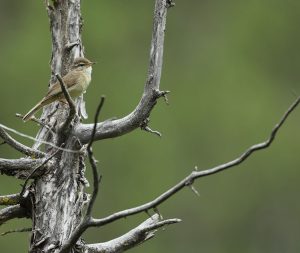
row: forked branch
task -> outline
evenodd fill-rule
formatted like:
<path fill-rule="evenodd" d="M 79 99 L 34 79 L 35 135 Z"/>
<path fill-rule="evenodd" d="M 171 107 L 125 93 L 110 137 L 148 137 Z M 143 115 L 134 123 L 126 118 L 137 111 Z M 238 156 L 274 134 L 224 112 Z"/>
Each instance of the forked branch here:
<path fill-rule="evenodd" d="M 76 229 L 71 237 L 63 247 L 60 253 L 67 252 L 72 247 L 87 228 L 92 226 L 96 227 L 100 227 L 126 217 L 142 212 L 146 212 L 150 209 L 156 209 L 160 204 L 164 202 L 186 186 L 191 186 L 196 179 L 218 173 L 222 171 L 236 166 L 243 162 L 256 151 L 268 148 L 273 142 L 279 130 L 284 124 L 289 116 L 296 108 L 300 102 L 300 96 L 283 115 L 279 122 L 275 126 L 271 132 L 269 137 L 267 140 L 249 147 L 244 153 L 237 158 L 227 163 L 202 171 L 194 171 L 177 184 L 155 199 L 149 202 L 139 206 L 117 212 L 101 219 L 95 219 L 88 215 L 83 221 L 80 226 Z M 132 232 L 109 242 L 102 244 L 94 244 L 86 246 L 85 252 L 121 252 L 127 249 L 123 242 L 127 243 L 133 247 L 137 245 L 137 241 L 129 239 L 127 239 L 132 237 L 126 237 Z M 118 242 L 121 249 L 120 251 L 115 251 L 109 248 L 117 242 Z M 94 192 L 92 198 L 94 203 L 94 198 L 98 190 L 95 186 L 95 176 L 95 172 L 93 167 L 94 175 Z M 91 213 L 92 204 L 90 204 L 88 214 Z M 140 231 L 137 227 L 134 231 Z M 95 130 L 96 123 L 95 122 L 94 128 Z M 93 140 L 94 134 L 91 136 Z M 96 133 L 94 129 L 93 133 Z"/>
<path fill-rule="evenodd" d="M 175 224 L 181 221 L 180 219 L 169 219 L 161 221 L 158 214 L 155 214 L 135 228 L 131 230 L 125 234 L 108 242 L 92 244 L 88 244 L 83 247 L 85 253 L 118 253 L 123 252 L 136 246 L 154 237 L 157 229 L 171 224 Z"/>
<path fill-rule="evenodd" d="M 167 92 L 159 90 L 163 59 L 163 52 L 164 38 L 166 23 L 167 10 L 171 5 L 171 0 L 156 0 L 154 13 L 153 26 L 150 55 L 150 60 L 146 82 L 144 88 L 144 92 L 138 105 L 130 114 L 120 119 L 112 120 L 108 120 L 97 124 L 95 136 L 95 140 L 98 140 L 107 138 L 111 138 L 123 135 L 132 131 L 140 127 L 149 116 L 151 111 L 155 105 L 158 98 L 165 96 Z M 73 134 L 79 138 L 82 143 L 88 143 L 92 134 L 94 124 L 78 124 L 74 130 Z"/>
<path fill-rule="evenodd" d="M 286 121 L 288 117 L 295 109 L 299 105 L 300 101 L 300 96 L 289 108 L 283 115 L 279 122 L 275 126 L 271 132 L 269 138 L 265 141 L 254 145 L 250 147 L 241 155 L 237 158 L 227 163 L 219 165 L 210 169 L 205 170 L 201 171 L 194 171 L 181 181 L 177 184 L 162 194 L 158 197 L 151 201 L 142 205 L 132 208 L 120 211 L 110 215 L 104 218 L 98 219 L 91 219 L 92 226 L 99 227 L 113 222 L 122 218 L 146 211 L 150 209 L 155 208 L 164 202 L 186 186 L 191 186 L 195 180 L 201 177 L 207 176 L 218 173 L 227 169 L 237 166 L 243 162 L 256 151 L 265 149 L 269 147 L 273 142 L 279 130 L 283 125 Z"/>

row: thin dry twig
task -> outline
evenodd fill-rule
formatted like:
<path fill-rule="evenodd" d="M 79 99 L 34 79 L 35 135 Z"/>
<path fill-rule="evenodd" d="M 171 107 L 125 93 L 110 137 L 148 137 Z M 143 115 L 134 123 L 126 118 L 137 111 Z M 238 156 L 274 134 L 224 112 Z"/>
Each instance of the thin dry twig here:
<path fill-rule="evenodd" d="M 0 236 L 4 236 L 11 233 L 14 233 L 19 232 L 17 233 L 22 232 L 31 232 L 32 230 L 32 228 L 19 228 L 21 229 L 17 229 L 9 230 L 0 234 Z"/>
<path fill-rule="evenodd" d="M 26 146 L 12 138 L 4 129 L 6 128 L 4 126 L 0 124 L 0 136 L 3 140 L 5 144 L 6 143 L 18 151 L 28 156 L 33 156 L 39 158 L 46 156 L 44 155 L 46 154 L 38 150 L 36 150 Z"/>
<path fill-rule="evenodd" d="M 94 120 L 94 126 L 90 141 L 87 147 L 88 157 L 89 157 L 89 161 L 91 165 L 93 173 L 93 191 L 91 199 L 88 206 L 86 215 L 89 216 L 91 216 L 91 212 L 98 193 L 100 180 L 101 180 L 101 176 L 100 179 L 98 173 L 97 168 L 96 161 L 93 155 L 92 149 L 92 145 L 94 140 L 94 137 L 96 132 L 96 128 L 99 116 L 105 100 L 105 98 L 106 97 L 102 96 L 99 104 L 97 108 Z"/>
<path fill-rule="evenodd" d="M 110 215 L 104 218 L 98 219 L 92 219 L 92 226 L 99 227 L 109 223 L 113 222 L 122 218 L 146 211 L 159 205 L 164 202 L 186 186 L 191 186 L 195 180 L 201 177 L 207 176 L 218 173 L 222 171 L 238 165 L 244 161 L 252 154 L 256 151 L 265 149 L 269 147 L 273 142 L 279 130 L 283 125 L 289 116 L 295 109 L 299 105 L 300 101 L 300 96 L 288 109 L 283 115 L 279 122 L 275 126 L 271 132 L 269 138 L 265 141 L 254 145 L 250 147 L 241 155 L 237 158 L 229 162 L 203 171 L 199 171 L 195 170 L 185 178 L 177 184 L 153 200 L 142 205 L 132 208 L 120 211 Z"/>
<path fill-rule="evenodd" d="M 80 41 L 76 41 L 74 42 L 70 42 L 65 45 L 65 49 L 70 51 L 71 49 L 72 51 L 73 47 L 78 46 L 80 46 Z"/>
<path fill-rule="evenodd" d="M 10 128 L 2 124 L 0 124 L 0 129 L 2 128 L 6 130 L 14 133 L 25 138 L 27 138 L 34 141 L 39 143 L 48 145 L 55 148 L 56 149 L 58 149 L 62 151 L 73 153 L 79 153 L 80 151 L 68 149 L 60 147 L 50 142 L 44 141 L 33 137 L 26 134 L 20 132 L 12 128 Z M 43 156 L 47 155 L 43 153 Z"/>
<path fill-rule="evenodd" d="M 148 124 L 150 121 L 149 117 L 148 119 L 147 117 L 142 123 L 140 127 L 143 130 L 150 133 L 157 135 L 158 137 L 162 137 L 162 135 L 159 131 L 155 130 L 152 130 L 148 125 Z"/>
<path fill-rule="evenodd" d="M 63 80 L 61 76 L 57 73 L 55 75 L 59 82 L 63 93 L 68 103 L 70 108 L 70 112 L 68 117 L 65 122 L 62 128 L 63 131 L 65 131 L 70 125 L 76 114 L 76 108 L 75 104 L 70 95 Z"/>
<path fill-rule="evenodd" d="M 36 123 L 42 127 L 44 127 L 50 131 L 54 136 L 55 134 L 54 128 L 53 130 L 50 126 L 49 126 L 40 120 L 38 119 L 33 115 L 30 119 L 29 117 L 29 121 L 35 122 Z M 19 113 L 16 113 L 16 117 L 23 119 L 24 117 L 25 116 Z"/>

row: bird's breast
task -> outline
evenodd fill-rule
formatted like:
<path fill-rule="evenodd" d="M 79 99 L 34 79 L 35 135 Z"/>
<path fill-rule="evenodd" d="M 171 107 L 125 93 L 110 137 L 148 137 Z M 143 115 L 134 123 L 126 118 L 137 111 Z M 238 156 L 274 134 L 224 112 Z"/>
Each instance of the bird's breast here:
<path fill-rule="evenodd" d="M 89 67 L 85 69 L 84 72 L 84 79 L 86 80 L 83 80 L 83 88 L 84 92 L 86 90 L 88 86 L 91 81 L 91 79 L 92 67 Z"/>

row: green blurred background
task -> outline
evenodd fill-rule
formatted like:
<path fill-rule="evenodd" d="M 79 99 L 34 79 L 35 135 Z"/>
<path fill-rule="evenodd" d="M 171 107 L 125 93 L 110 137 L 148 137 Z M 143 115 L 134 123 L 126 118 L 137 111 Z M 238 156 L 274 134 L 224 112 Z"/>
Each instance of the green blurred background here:
<path fill-rule="evenodd" d="M 169 10 L 166 33 L 164 63 L 161 88 L 171 90 L 169 107 L 161 100 L 152 113 L 150 126 L 162 132 L 162 138 L 138 130 L 120 138 L 100 141 L 95 144 L 95 154 L 100 163 L 103 179 L 93 216 L 99 217 L 149 201 L 176 183 L 193 170 L 196 165 L 202 170 L 234 159 L 249 146 L 266 139 L 272 128 L 300 91 L 299 86 L 300 2 L 296 0 L 254 0 L 250 1 L 234 0 L 223 1 L 219 0 L 176 0 L 176 7 Z M 165 218 L 177 217 L 183 219 L 182 223 L 168 227 L 163 231 L 158 232 L 156 238 L 130 251 L 147 253 L 154 252 L 259 253 L 300 252 L 299 154 L 300 142 L 299 127 L 300 107 L 289 119 L 270 148 L 256 154 L 240 166 L 223 173 L 200 179 L 194 184 L 200 193 L 198 198 L 188 187 L 158 208 Z M 84 22 L 83 40 L 87 57 L 98 62 L 93 71 L 93 80 L 85 97 L 90 118 L 85 122 L 91 122 L 100 96 L 105 94 L 107 98 L 102 114 L 102 120 L 115 116 L 122 117 L 134 109 L 142 93 L 147 70 L 152 25 L 153 1 L 147 0 L 82 1 L 82 11 Z M 48 20 L 43 1 L 0 1 L 0 30 L 1 76 L 0 123 L 34 136 L 39 127 L 30 122 L 25 124 L 15 117 L 15 113 L 25 113 L 45 94 L 50 73 L 49 62 L 51 47 Z M 90 229 L 83 237 L 90 243 L 109 240 L 126 232 L 147 218 L 145 213 L 116 222 L 101 229 Z M 12 234 L 0 238 L 1 252 L 27 252 L 29 234 Z M 0 193 L 5 194 L 19 192 L 21 181 L 1 175 L 0 180 Z M 0 232 L 31 225 L 29 221 L 15 220 L 1 226 Z M 6 145 L 0 145 L 0 158 L 16 158 L 21 156 Z M 28 145 L 33 143 L 16 135 L 18 140 Z"/>

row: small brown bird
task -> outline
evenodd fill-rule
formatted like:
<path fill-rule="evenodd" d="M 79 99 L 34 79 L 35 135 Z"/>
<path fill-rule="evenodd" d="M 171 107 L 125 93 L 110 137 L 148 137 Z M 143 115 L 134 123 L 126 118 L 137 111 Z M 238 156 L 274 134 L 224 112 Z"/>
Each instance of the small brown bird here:
<path fill-rule="evenodd" d="M 71 97 L 74 98 L 84 93 L 88 86 L 91 80 L 92 65 L 96 62 L 92 62 L 85 58 L 80 57 L 75 59 L 73 64 L 72 64 L 70 72 L 69 72 L 62 78 L 66 87 L 69 92 Z M 60 83 L 58 81 L 53 85 L 51 86 L 45 97 L 26 114 L 23 118 L 24 121 L 28 121 L 39 109 L 55 101 L 64 99 L 64 95 L 61 89 Z"/>

